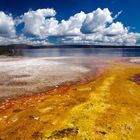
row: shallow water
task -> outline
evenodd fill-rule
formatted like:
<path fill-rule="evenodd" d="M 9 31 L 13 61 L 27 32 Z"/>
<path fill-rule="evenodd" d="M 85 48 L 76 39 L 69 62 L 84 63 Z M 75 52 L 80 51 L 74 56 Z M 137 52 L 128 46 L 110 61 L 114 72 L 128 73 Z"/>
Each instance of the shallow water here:
<path fill-rule="evenodd" d="M 140 55 L 140 49 L 138 48 L 139 49 L 129 48 L 65 48 L 67 49 L 63 48 L 59 48 L 61 49 L 56 48 L 50 49 L 50 48 L 48 49 L 35 49 L 27 50 L 29 49 L 24 49 L 22 53 L 23 53 L 23 56 L 36 57 L 45 56 L 50 57 L 54 57 L 69 56 L 73 56 L 71 57 L 76 56 L 76 57 L 83 56 L 88 56 L 105 57 L 139 57 Z"/>
<path fill-rule="evenodd" d="M 140 48 L 135 47 L 127 48 L 50 48 L 28 49 L 16 49 L 8 47 L 4 52 L 3 50 L 3 52 L 9 55 L 16 56 L 33 57 L 70 57 L 68 56 L 75 57 L 73 56 L 78 57 L 90 56 L 101 57 L 139 57 L 140 55 Z M 2 51 L 1 48 L 0 47 L 0 51 Z"/>

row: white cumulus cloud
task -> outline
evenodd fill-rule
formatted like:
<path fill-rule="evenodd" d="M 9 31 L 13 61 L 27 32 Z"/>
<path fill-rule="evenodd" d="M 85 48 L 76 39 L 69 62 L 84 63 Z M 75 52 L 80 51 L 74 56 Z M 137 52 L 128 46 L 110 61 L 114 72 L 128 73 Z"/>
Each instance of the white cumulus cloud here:
<path fill-rule="evenodd" d="M 60 24 L 59 22 L 58 29 L 58 34 L 61 35 L 77 35 L 81 33 L 80 30 L 84 21 L 86 17 L 86 14 L 85 13 L 81 11 L 81 12 L 76 14 L 73 16 L 72 16 L 67 20 L 62 20 Z"/>
<path fill-rule="evenodd" d="M 10 36 L 15 35 L 15 23 L 12 17 L 12 15 L 8 15 L 6 14 L 2 11 L 0 11 L 0 36 Z"/>
<path fill-rule="evenodd" d="M 52 30 L 53 33 L 53 31 L 54 30 L 50 29 L 49 25 L 50 26 L 52 27 L 51 28 L 57 24 L 57 21 L 53 18 L 52 18 L 48 20 L 45 18 L 50 17 L 51 17 L 56 15 L 56 11 L 54 9 L 50 9 L 48 8 L 46 9 L 39 9 L 35 11 L 29 11 L 25 13 L 24 14 L 22 18 L 22 22 L 23 21 L 25 25 L 23 31 L 25 32 L 23 33 L 36 35 L 40 36 L 44 36 L 47 32 L 46 30 Z M 48 31 L 48 32 L 52 33 L 49 31 Z"/>
<path fill-rule="evenodd" d="M 22 15 L 18 17 L 13 18 L 11 14 L 5 14 L 2 10 L 0 13 L 0 44 L 21 44 L 19 43 L 38 45 L 47 45 L 52 43 L 57 44 L 78 44 L 113 45 L 137 45 L 140 41 L 140 33 L 135 33 L 133 32 L 121 22 L 117 21 L 117 17 L 122 13 L 122 11 L 118 12 L 115 16 L 108 8 L 101 9 L 99 8 L 89 13 L 86 13 L 82 11 L 73 15 L 67 20 L 63 19 L 60 21 L 56 19 L 56 11 L 51 8 L 45 8 L 47 9 L 30 10 Z M 23 28 L 17 29 L 20 24 L 23 24 Z M 51 41 L 51 37 L 53 38 Z"/>
<path fill-rule="evenodd" d="M 106 8 L 102 10 L 103 9 L 98 8 L 98 9 L 90 13 L 86 14 L 86 18 L 83 23 L 82 25 L 81 32 L 84 33 L 93 33 L 99 31 L 101 31 L 104 27 L 105 29 L 105 27 L 107 23 L 111 23 L 113 21 L 113 17 L 111 16 L 111 12 Z"/>
<path fill-rule="evenodd" d="M 128 33 L 128 29 L 126 27 L 125 28 L 121 22 L 115 22 L 117 23 L 113 23 L 107 28 L 105 28 L 105 35 L 112 36 L 120 35 L 123 34 L 127 34 Z"/>

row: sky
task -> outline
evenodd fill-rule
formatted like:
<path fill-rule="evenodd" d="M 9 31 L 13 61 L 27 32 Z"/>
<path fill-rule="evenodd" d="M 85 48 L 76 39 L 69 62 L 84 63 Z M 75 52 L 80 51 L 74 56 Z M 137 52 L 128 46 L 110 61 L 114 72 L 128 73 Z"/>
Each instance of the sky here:
<path fill-rule="evenodd" d="M 140 1 L 136 0 L 73 0 L 17 0 L 1 0 L 0 3 L 0 45 L 15 44 L 20 44 L 43 45 L 64 45 L 70 44 L 102 45 L 140 45 L 140 13 L 139 15 L 140 7 Z"/>

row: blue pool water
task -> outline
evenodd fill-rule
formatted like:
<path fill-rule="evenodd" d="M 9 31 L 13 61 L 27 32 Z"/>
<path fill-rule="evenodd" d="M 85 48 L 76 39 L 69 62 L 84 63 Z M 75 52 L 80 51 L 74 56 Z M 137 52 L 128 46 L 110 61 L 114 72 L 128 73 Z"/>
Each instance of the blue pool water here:
<path fill-rule="evenodd" d="M 87 56 L 106 57 L 140 57 L 140 48 L 52 48 L 49 48 L 45 49 L 23 49 L 21 54 L 24 56 L 29 57 L 65 57 L 74 56 L 78 57 L 83 56 Z"/>

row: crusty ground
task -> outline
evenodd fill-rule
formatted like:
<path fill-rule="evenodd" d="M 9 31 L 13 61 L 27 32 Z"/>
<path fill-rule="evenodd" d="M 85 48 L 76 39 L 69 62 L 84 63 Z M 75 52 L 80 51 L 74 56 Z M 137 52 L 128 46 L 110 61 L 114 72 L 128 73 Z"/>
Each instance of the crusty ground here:
<path fill-rule="evenodd" d="M 81 81 L 80 82 L 85 80 L 87 74 L 92 72 L 92 76 L 96 75 L 96 69 L 102 66 L 97 66 L 101 63 L 97 64 L 93 61 L 93 65 L 89 66 L 89 59 L 85 59 L 81 60 L 81 58 L 45 58 L 47 57 L 41 58 L 32 58 L 16 57 L 12 58 L 6 57 L 0 57 L 0 98 L 5 97 L 11 97 L 25 95 L 29 95 L 41 92 L 47 92 L 45 91 L 52 89 L 55 85 L 56 87 L 62 84 L 74 81 L 74 82 L 79 81 Z M 92 71 L 91 69 L 90 67 L 92 67 Z"/>
<path fill-rule="evenodd" d="M 109 65 L 105 70 L 92 81 L 85 83 L 66 86 L 61 86 L 45 93 L 32 95 L 32 96 L 18 98 L 10 101 L 1 102 L 0 123 L 0 139 L 5 140 L 140 140 L 140 101 L 139 103 L 140 96 L 140 88 L 139 81 L 140 65 L 130 61 L 111 60 L 113 61 L 108 61 Z M 89 76 L 91 75 L 87 75 L 87 80 Z"/>

